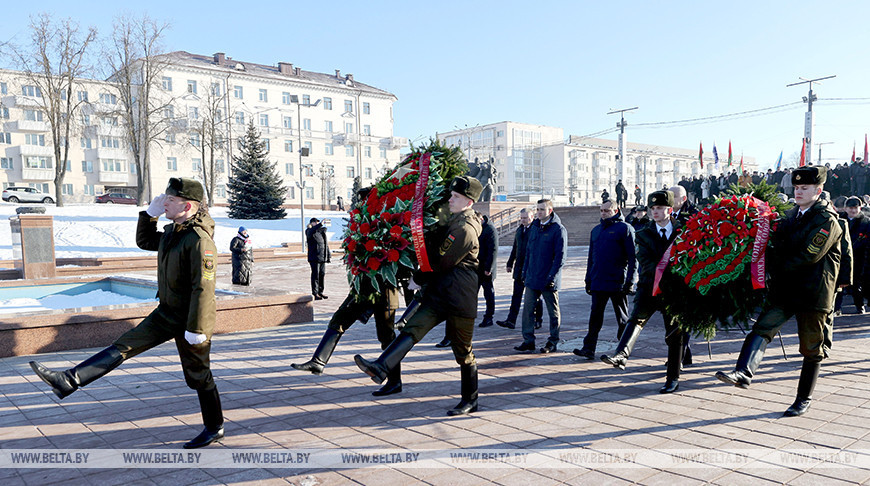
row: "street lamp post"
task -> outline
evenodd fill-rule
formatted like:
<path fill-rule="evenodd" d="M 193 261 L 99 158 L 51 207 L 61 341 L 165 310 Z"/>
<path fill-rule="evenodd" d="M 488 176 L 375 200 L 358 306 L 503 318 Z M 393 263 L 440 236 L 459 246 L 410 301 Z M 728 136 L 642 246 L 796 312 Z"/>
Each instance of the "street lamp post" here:
<path fill-rule="evenodd" d="M 318 105 L 322 100 L 318 99 L 313 103 L 301 104 L 297 95 L 291 95 L 290 99 L 291 104 L 297 104 L 297 120 L 299 164 L 299 182 L 296 183 L 300 193 L 300 214 L 302 231 L 301 232 L 301 241 L 303 254 L 305 252 L 306 242 L 304 216 L 304 196 L 305 182 L 303 176 L 303 171 L 302 156 L 309 157 L 309 150 L 302 147 L 301 107 L 305 106 L 314 107 Z"/>

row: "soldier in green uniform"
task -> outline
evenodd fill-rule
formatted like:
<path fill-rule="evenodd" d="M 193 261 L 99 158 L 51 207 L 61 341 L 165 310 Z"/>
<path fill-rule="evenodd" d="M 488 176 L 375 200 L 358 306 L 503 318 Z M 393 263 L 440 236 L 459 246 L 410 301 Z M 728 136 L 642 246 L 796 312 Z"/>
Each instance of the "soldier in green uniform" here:
<path fill-rule="evenodd" d="M 378 296 L 378 301 L 374 303 L 363 300 L 352 290 L 330 320 L 321 341 L 310 360 L 301 364 L 290 364 L 295 369 L 305 371 L 318 375 L 322 373 L 338 342 L 345 332 L 358 320 L 365 323 L 374 313 L 377 337 L 384 351 L 395 338 L 394 325 L 399 293 L 397 288 L 386 286 Z M 388 374 L 387 383 L 378 390 L 371 393 L 375 396 L 385 396 L 402 392 L 401 369 L 400 362 Z"/>
<path fill-rule="evenodd" d="M 674 240 L 681 225 L 672 215 L 674 203 L 674 192 L 662 190 L 651 193 L 648 197 L 648 204 L 653 223 L 638 231 L 635 238 L 638 264 L 638 276 L 637 291 L 633 300 L 632 311 L 617 348 L 613 356 L 602 355 L 601 360 L 617 368 L 624 370 L 630 355 L 644 326 L 656 311 L 661 312 L 665 326 L 665 339 L 668 349 L 668 360 L 665 385 L 660 389 L 660 393 L 672 393 L 678 390 L 681 365 L 683 359 L 685 332 L 681 331 L 675 318 L 664 311 L 663 302 L 661 296 L 653 296 L 653 290 L 656 268 L 668 247 Z"/>
<path fill-rule="evenodd" d="M 477 311 L 478 291 L 478 278 L 477 274 L 479 246 L 478 239 L 481 232 L 481 223 L 471 207 L 483 191 L 478 179 L 466 176 L 455 177 L 450 185 L 451 195 L 448 205 L 451 214 L 446 233 L 432 232 L 439 235 L 436 254 L 431 256 L 433 272 L 417 271 L 412 281 L 423 286 L 421 305 L 405 326 L 400 334 L 376 360 L 370 362 L 359 355 L 354 356 L 356 364 L 377 383 L 382 383 L 416 343 L 438 324 L 446 320 L 446 336 L 450 339 L 453 352 L 461 371 L 461 401 L 456 407 L 447 411 L 448 415 L 461 415 L 476 411 L 478 404 L 478 379 L 477 366 L 472 349 L 472 338 Z"/>
<path fill-rule="evenodd" d="M 184 448 L 196 448 L 206 446 L 224 437 L 222 409 L 218 392 L 210 368 L 209 354 L 216 317 L 215 288 L 215 268 L 216 248 L 213 240 L 214 222 L 202 203 L 204 194 L 202 185 L 196 180 L 185 178 L 171 178 L 165 193 L 155 198 L 145 211 L 140 212 L 136 236 L 137 245 L 143 250 L 158 251 L 158 307 L 137 326 L 120 336 L 112 345 L 76 366 L 63 372 L 52 371 L 35 361 L 30 362 L 32 369 L 61 399 L 110 372 L 124 361 L 171 339 L 175 340 L 187 386 L 197 391 L 205 428 L 196 438 L 184 444 Z M 163 232 L 157 231 L 157 222 L 162 213 L 174 223 L 166 225 Z"/>
<path fill-rule="evenodd" d="M 794 316 L 797 320 L 800 351 L 804 358 L 795 401 L 785 412 L 784 416 L 799 416 L 807 412 L 822 360 L 826 358 L 832 343 L 832 321 L 829 317 L 833 310 L 834 302 L 841 262 L 849 248 L 840 244 L 845 232 L 829 202 L 819 199 L 827 176 L 825 167 L 799 167 L 791 173 L 791 180 L 794 186 L 796 207 L 789 211 L 779 223 L 771 238 L 771 245 L 767 252 L 769 259 L 769 293 L 768 302 L 743 344 L 735 369 L 730 372 L 717 372 L 716 377 L 722 381 L 743 388 L 748 388 L 763 357 L 766 347 L 787 320 Z"/>

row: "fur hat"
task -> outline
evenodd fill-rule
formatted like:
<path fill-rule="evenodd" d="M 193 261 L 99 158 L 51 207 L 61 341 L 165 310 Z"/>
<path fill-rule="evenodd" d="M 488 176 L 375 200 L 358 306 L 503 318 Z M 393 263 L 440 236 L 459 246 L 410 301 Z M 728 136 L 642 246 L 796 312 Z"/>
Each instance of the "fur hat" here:
<path fill-rule="evenodd" d="M 670 191 L 661 190 L 651 193 L 648 197 L 648 207 L 657 206 L 663 206 L 674 207 L 674 194 Z"/>
<path fill-rule="evenodd" d="M 177 178 L 170 178 L 165 194 L 199 202 L 202 203 L 204 196 L 204 192 L 203 187 L 200 182 L 194 179 L 181 177 Z"/>
<path fill-rule="evenodd" d="M 825 167 L 813 166 L 804 166 L 796 169 L 791 173 L 792 185 L 822 185 L 826 182 L 827 176 L 827 170 Z"/>
<path fill-rule="evenodd" d="M 483 186 L 477 178 L 465 175 L 467 176 L 459 176 L 453 179 L 450 185 L 450 190 L 461 194 L 476 202 L 479 198 L 483 190 Z"/>

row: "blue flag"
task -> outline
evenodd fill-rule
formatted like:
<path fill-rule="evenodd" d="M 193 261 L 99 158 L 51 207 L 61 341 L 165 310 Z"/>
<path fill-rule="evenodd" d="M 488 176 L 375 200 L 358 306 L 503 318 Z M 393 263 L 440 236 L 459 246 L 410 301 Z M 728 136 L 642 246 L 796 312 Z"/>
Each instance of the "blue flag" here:
<path fill-rule="evenodd" d="M 718 153 L 714 142 L 713 150 L 714 160 L 714 164 L 718 169 L 719 163 Z"/>
<path fill-rule="evenodd" d="M 776 166 L 776 171 L 780 171 L 783 153 L 782 150 L 777 161 Z"/>

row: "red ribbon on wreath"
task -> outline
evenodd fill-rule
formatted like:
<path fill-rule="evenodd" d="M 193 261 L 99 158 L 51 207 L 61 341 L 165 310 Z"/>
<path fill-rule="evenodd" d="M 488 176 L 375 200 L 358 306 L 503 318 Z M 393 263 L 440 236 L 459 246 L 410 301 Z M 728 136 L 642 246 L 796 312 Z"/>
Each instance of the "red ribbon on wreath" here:
<path fill-rule="evenodd" d="M 410 223 L 415 251 L 420 269 L 425 272 L 430 272 L 432 271 L 426 250 L 423 232 L 423 211 L 426 198 L 426 192 L 428 185 L 429 169 L 431 154 L 427 152 L 421 156 L 419 163 L 420 176 L 416 183 L 414 201 L 412 207 L 412 218 Z"/>
<path fill-rule="evenodd" d="M 759 217 L 757 221 L 757 231 L 753 247 L 750 269 L 753 289 L 760 289 L 765 287 L 765 251 L 770 235 L 770 216 L 772 212 L 769 206 L 766 202 L 756 199 L 758 205 Z"/>

